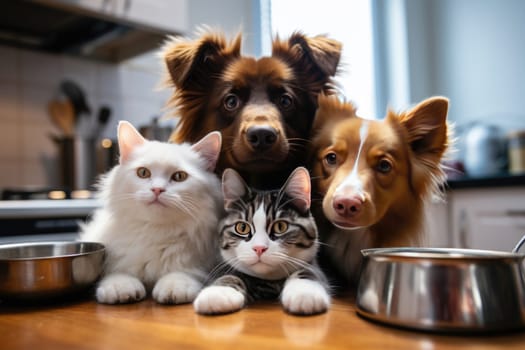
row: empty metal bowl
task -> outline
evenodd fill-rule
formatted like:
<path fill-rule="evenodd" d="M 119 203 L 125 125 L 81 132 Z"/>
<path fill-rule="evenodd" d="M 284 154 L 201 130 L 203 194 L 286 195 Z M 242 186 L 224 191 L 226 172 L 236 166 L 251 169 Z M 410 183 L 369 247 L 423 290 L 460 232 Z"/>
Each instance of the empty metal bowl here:
<path fill-rule="evenodd" d="M 32 299 L 36 300 L 44 298 L 61 296 L 71 293 L 82 291 L 93 285 L 102 273 L 105 249 L 102 244 L 91 242 L 43 242 L 41 243 L 28 243 L 0 245 L 0 299 Z"/>
<path fill-rule="evenodd" d="M 468 332 L 507 331 L 525 328 L 525 286 L 524 255 L 516 252 L 506 252 L 466 249 L 406 248 L 391 248 L 389 249 L 369 249 L 362 251 L 364 258 L 356 301 L 357 312 L 366 318 L 391 325 L 421 330 L 440 332 Z"/>

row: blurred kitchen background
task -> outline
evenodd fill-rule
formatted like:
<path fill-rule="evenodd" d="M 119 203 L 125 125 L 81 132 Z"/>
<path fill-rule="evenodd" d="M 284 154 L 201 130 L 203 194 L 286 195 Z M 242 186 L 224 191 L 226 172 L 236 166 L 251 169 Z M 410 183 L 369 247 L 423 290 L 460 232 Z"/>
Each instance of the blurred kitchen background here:
<path fill-rule="evenodd" d="M 162 74 L 161 63 L 156 54 L 167 34 L 194 37 L 198 26 L 207 25 L 233 35 L 240 29 L 243 33 L 245 54 L 259 56 L 271 53 L 271 36 L 277 33 L 283 38 L 296 29 L 311 35 L 324 33 L 344 43 L 341 74 L 337 78 L 346 97 L 359 105 L 358 115 L 369 118 L 382 118 L 388 106 L 396 110 L 405 109 L 431 95 L 444 95 L 450 99 L 449 120 L 454 123 L 458 139 L 457 152 L 449 156 L 450 178 L 446 205 L 439 205 L 433 215 L 435 227 L 447 234 L 438 233 L 437 244 L 465 246 L 498 244 L 498 237 L 480 244 L 468 233 L 480 229 L 479 225 L 496 229 L 513 227 L 509 242 L 525 230 L 524 185 L 525 113 L 522 101 L 525 93 L 525 2 L 520 0 L 227 0 L 34 0 L 33 1 L 0 1 L 0 189 L 20 200 L 20 193 L 53 189 L 89 189 L 96 174 L 107 169 L 116 159 L 116 151 L 110 141 L 115 138 L 117 120 L 128 120 L 150 137 L 165 138 L 177 120 L 164 117 L 164 106 L 170 94 L 169 90 L 158 89 Z M 500 213 L 490 226 L 478 218 L 487 216 L 487 207 L 497 208 L 518 221 L 500 220 Z M 473 214 L 466 213 L 475 201 L 481 208 Z M 72 126 L 68 116 L 77 115 Z M 74 101 L 72 108 L 63 101 Z M 462 205 L 465 192 L 468 200 Z"/>

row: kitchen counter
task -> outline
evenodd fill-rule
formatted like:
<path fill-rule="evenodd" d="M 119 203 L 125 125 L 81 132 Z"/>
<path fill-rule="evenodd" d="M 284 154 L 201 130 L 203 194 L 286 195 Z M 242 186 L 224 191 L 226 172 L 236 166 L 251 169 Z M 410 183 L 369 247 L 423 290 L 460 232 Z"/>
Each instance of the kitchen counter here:
<path fill-rule="evenodd" d="M 518 175 L 502 174 L 488 177 L 470 177 L 466 176 L 455 179 L 451 179 L 447 181 L 446 189 L 450 189 L 475 188 L 485 188 L 504 187 L 521 186 L 525 187 L 525 174 Z"/>
<path fill-rule="evenodd" d="M 2 349 L 128 349 L 234 349 L 290 349 L 294 348 L 331 349 L 465 349 L 525 349 L 525 332 L 494 335 L 474 335 L 466 336 L 431 334 L 393 328 L 369 322 L 357 316 L 351 297 L 335 299 L 331 310 L 325 314 L 307 317 L 299 317 L 285 314 L 277 303 L 255 304 L 237 313 L 220 316 L 203 316 L 195 314 L 191 305 L 167 306 L 159 305 L 150 300 L 134 304 L 112 306 L 98 304 L 89 298 L 82 298 L 72 301 L 45 306 L 27 306 L 0 304 L 0 343 Z"/>

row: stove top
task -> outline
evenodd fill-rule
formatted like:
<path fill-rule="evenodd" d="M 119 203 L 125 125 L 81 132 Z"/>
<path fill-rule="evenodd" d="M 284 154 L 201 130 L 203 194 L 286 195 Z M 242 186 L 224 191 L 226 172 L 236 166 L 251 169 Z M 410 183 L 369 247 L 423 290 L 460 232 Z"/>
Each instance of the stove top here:
<path fill-rule="evenodd" d="M 7 188 L 2 190 L 1 200 L 34 200 L 51 199 L 55 200 L 70 199 L 89 199 L 94 197 L 94 192 L 90 190 L 72 190 L 56 188 Z"/>

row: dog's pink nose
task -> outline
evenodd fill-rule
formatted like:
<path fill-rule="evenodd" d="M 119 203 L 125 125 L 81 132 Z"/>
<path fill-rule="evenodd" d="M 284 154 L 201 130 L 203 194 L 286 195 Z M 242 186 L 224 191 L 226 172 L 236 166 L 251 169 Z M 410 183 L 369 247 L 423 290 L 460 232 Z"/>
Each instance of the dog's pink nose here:
<path fill-rule="evenodd" d="M 247 129 L 246 136 L 248 143 L 252 146 L 254 150 L 261 151 L 265 150 L 271 147 L 276 141 L 278 136 L 277 131 L 273 127 L 267 126 L 254 126 Z"/>
<path fill-rule="evenodd" d="M 264 246 L 255 246 L 251 249 L 253 249 L 257 255 L 258 256 L 260 257 L 268 248 Z"/>
<path fill-rule="evenodd" d="M 356 195 L 351 196 L 335 196 L 332 202 L 333 208 L 339 216 L 352 217 L 358 215 L 361 211 L 363 202 L 360 196 Z"/>
<path fill-rule="evenodd" d="M 165 189 L 160 187 L 154 187 L 150 189 L 152 190 L 151 191 L 158 197 L 160 194 L 161 193 L 165 191 Z"/>

